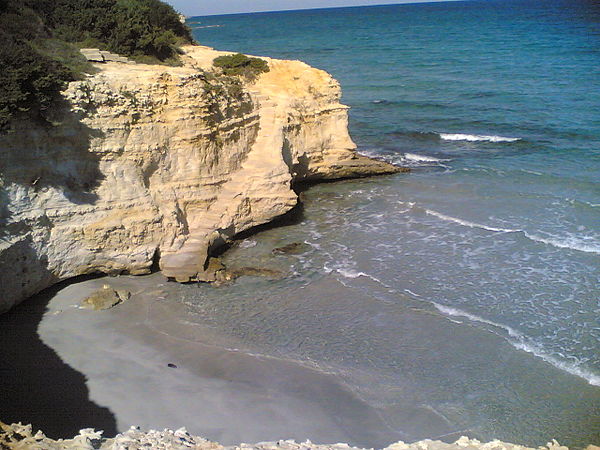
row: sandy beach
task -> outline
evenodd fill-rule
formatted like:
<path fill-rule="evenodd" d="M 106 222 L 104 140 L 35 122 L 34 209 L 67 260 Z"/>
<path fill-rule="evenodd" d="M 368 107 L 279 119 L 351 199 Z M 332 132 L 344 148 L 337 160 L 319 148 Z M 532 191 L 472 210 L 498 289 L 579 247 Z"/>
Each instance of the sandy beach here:
<path fill-rule="evenodd" d="M 25 304 L 45 308 L 38 330 L 40 338 L 68 366 L 52 376 L 53 380 L 63 378 L 62 371 L 78 371 L 84 376 L 68 385 L 64 394 L 59 392 L 49 401 L 56 410 L 79 414 L 81 410 L 103 410 L 104 418 L 95 411 L 86 415 L 86 427 L 105 428 L 107 433 L 123 432 L 133 425 L 146 429 L 186 427 L 192 432 L 223 443 L 256 442 L 281 438 L 309 439 L 323 443 L 346 442 L 359 445 L 375 444 L 382 447 L 403 437 L 387 426 L 379 413 L 350 392 L 337 377 L 291 361 L 243 353 L 235 348 L 231 337 L 222 336 L 223 347 L 206 345 L 217 337 L 211 329 L 186 321 L 182 305 L 165 298 L 161 289 L 165 282 L 160 274 L 146 277 L 127 277 L 93 279 L 59 288 L 39 299 Z M 105 284 L 133 292 L 130 300 L 107 311 L 96 311 L 80 308 L 81 301 Z M 69 389 L 89 390 L 89 405 L 82 398 L 75 401 L 69 398 Z M 52 436 L 54 429 L 41 418 L 31 421 Z M 20 420 L 29 420 L 21 410 Z M 29 401 L 25 393 L 23 401 Z"/>

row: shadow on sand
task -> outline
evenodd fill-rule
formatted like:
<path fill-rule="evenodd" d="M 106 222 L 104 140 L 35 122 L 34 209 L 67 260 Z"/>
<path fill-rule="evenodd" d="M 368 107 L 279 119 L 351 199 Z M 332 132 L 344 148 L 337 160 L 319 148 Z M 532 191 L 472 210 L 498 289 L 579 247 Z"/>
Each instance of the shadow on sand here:
<path fill-rule="evenodd" d="M 48 302 L 60 290 L 74 280 L 55 285 L 0 316 L 0 420 L 6 423 L 22 422 L 32 424 L 34 429 L 40 429 L 49 437 L 54 439 L 74 437 L 81 428 L 94 428 L 104 431 L 104 436 L 109 437 L 117 435 L 116 420 L 110 411 L 93 403 L 90 399 L 85 377 L 64 363 L 54 351 L 42 342 L 37 331 Z"/>

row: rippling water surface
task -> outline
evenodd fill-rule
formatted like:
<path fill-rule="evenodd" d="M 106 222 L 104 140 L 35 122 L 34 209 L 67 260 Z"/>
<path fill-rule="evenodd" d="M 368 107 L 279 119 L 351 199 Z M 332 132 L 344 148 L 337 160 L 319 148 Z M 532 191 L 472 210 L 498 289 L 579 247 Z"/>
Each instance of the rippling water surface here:
<path fill-rule="evenodd" d="M 290 276 L 277 282 L 248 278 L 224 289 L 176 287 L 192 316 L 241 337 L 250 350 L 296 359 L 338 373 L 351 388 L 385 410 L 391 425 L 412 438 L 419 438 L 422 423 L 436 423 L 440 435 L 465 430 L 485 438 L 496 437 L 543 445 L 550 436 L 575 445 L 600 441 L 600 6 L 591 0 L 460 2 L 195 18 L 195 36 L 202 44 L 254 54 L 302 60 L 331 72 L 342 84 L 345 103 L 351 105 L 351 133 L 363 153 L 415 168 L 412 174 L 318 186 L 308 191 L 304 214 L 299 223 L 259 234 L 228 253 L 229 263 L 283 268 Z M 301 255 L 273 256 L 272 247 L 296 241 L 308 243 Z M 422 411 L 407 417 L 407 404 Z"/>

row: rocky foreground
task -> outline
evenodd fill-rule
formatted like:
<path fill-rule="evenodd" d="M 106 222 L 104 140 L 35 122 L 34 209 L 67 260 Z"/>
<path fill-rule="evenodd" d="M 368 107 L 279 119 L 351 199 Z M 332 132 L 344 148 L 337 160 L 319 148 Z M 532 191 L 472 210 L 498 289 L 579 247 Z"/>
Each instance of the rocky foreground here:
<path fill-rule="evenodd" d="M 0 448 L 19 449 L 39 449 L 58 450 L 73 449 L 90 450 L 94 449 L 119 450 L 150 449 L 167 449 L 230 450 L 360 450 L 346 444 L 320 445 L 309 442 L 299 443 L 291 440 L 253 444 L 243 444 L 227 447 L 200 437 L 192 436 L 183 428 L 176 431 L 168 430 L 143 432 L 134 427 L 128 431 L 111 439 L 102 439 L 102 432 L 97 432 L 92 429 L 81 430 L 79 435 L 72 439 L 58 440 L 49 439 L 40 431 L 34 434 L 31 425 L 14 424 L 9 426 L 0 422 Z M 482 443 L 477 440 L 462 437 L 455 442 L 450 444 L 439 441 L 425 440 L 410 444 L 398 442 L 382 450 L 534 450 L 528 447 L 502 442 L 497 440 L 487 443 Z M 555 441 L 551 441 L 544 447 L 538 447 L 539 450 L 568 450 L 568 448 L 560 445 Z M 590 446 L 586 450 L 599 450 L 600 447 Z"/>

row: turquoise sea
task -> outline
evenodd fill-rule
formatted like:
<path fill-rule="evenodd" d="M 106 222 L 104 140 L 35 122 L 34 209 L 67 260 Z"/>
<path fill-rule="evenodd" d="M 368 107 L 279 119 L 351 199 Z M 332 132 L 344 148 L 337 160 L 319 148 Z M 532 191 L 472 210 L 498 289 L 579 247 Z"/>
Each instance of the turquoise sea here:
<path fill-rule="evenodd" d="M 287 268 L 291 276 L 278 282 L 248 278 L 223 289 L 176 287 L 192 316 L 237 337 L 250 351 L 302 361 L 339 375 L 354 392 L 383 412 L 391 427 L 407 440 L 461 434 L 543 446 L 550 437 L 575 447 L 600 441 L 600 3 L 590 0 L 489 0 L 203 17 L 189 19 L 198 42 L 220 49 L 303 61 L 329 72 L 342 84 L 344 102 L 350 106 L 350 131 L 360 152 L 414 168 L 412 174 L 320 185 L 307 190 L 303 214 L 295 224 L 265 231 L 242 242 L 227 254 L 229 265 L 250 258 L 259 265 Z M 272 247 L 297 241 L 306 243 L 305 253 L 272 257 Z"/>

